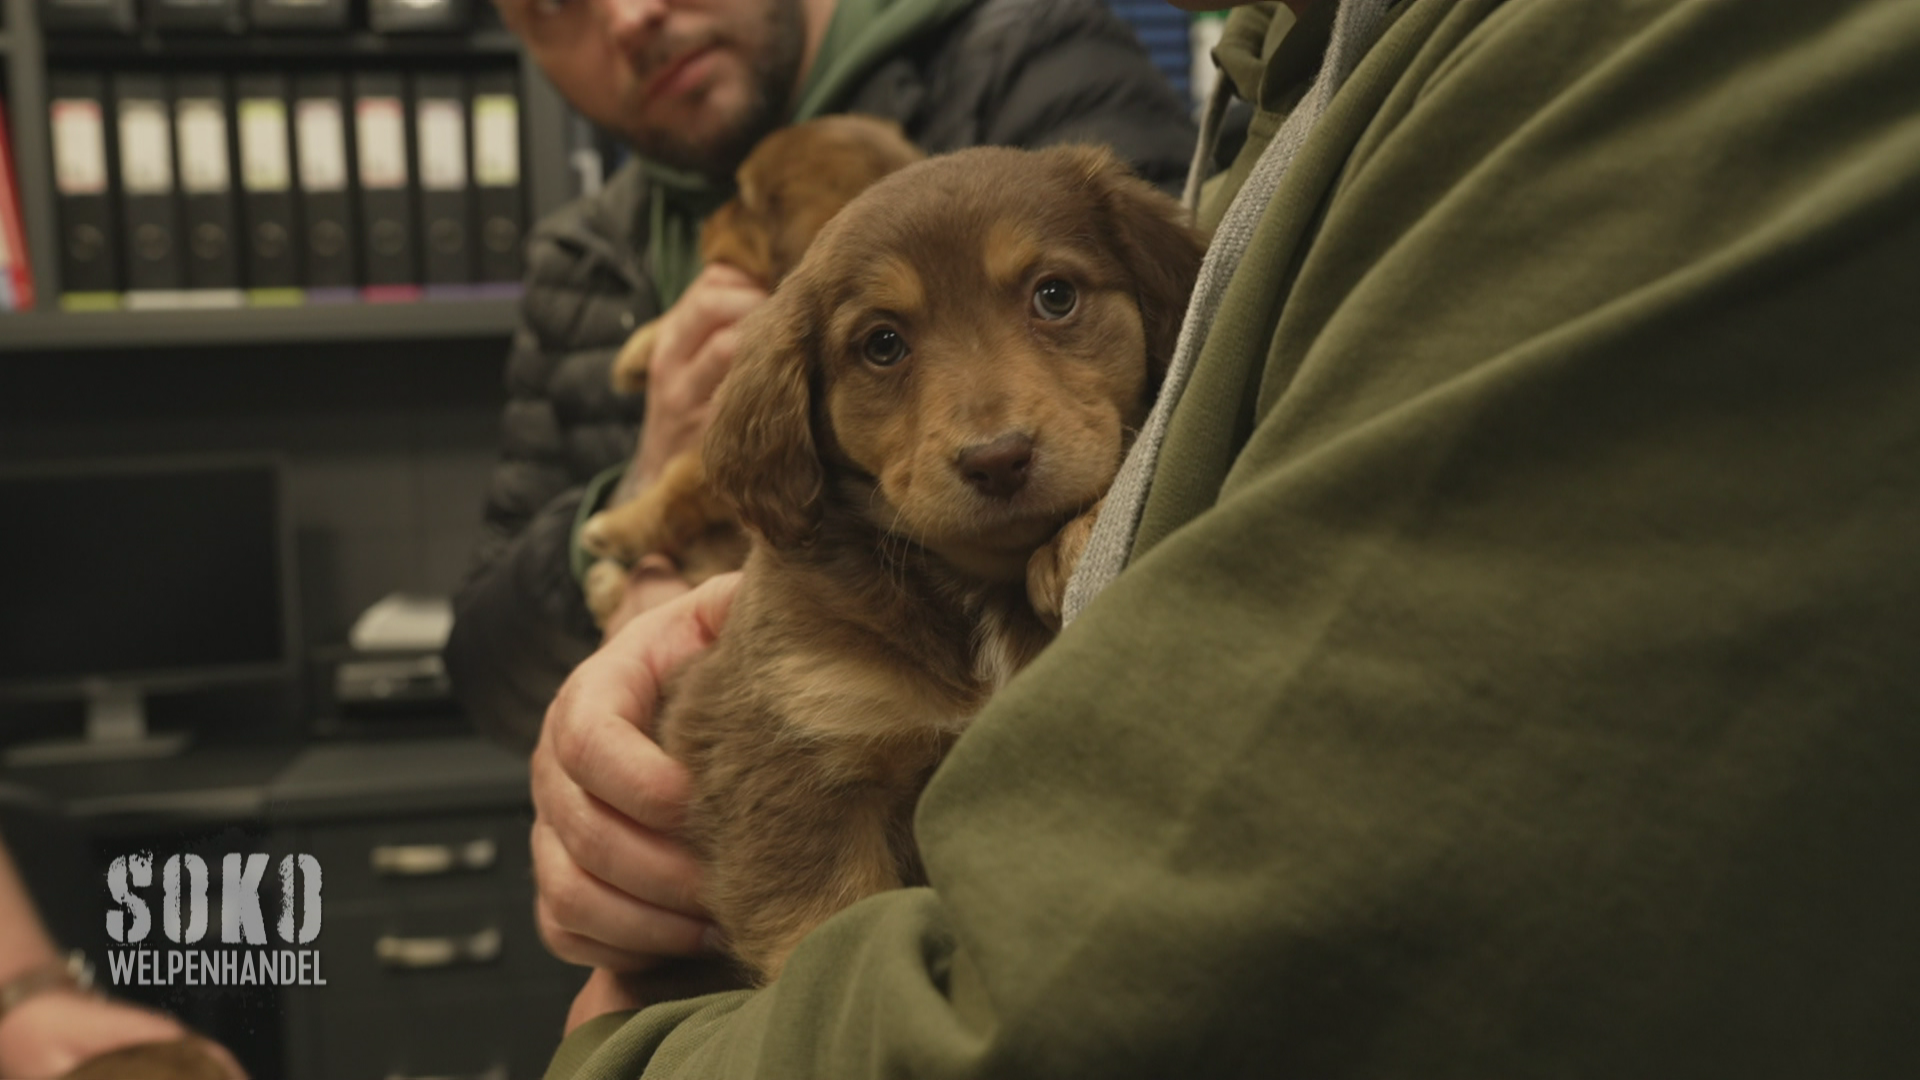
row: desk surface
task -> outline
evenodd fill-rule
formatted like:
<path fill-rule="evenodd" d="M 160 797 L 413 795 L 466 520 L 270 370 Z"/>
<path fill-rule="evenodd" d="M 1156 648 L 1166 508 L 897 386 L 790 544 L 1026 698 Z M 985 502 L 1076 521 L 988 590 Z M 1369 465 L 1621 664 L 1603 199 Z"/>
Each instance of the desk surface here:
<path fill-rule="evenodd" d="M 191 748 L 177 757 L 135 761 L 13 768 L 0 775 L 6 784 L 35 793 L 60 812 L 98 827 L 121 823 L 299 822 L 329 818 L 521 805 L 528 800 L 527 763 L 474 736 L 353 741 L 292 746 L 212 746 Z"/>

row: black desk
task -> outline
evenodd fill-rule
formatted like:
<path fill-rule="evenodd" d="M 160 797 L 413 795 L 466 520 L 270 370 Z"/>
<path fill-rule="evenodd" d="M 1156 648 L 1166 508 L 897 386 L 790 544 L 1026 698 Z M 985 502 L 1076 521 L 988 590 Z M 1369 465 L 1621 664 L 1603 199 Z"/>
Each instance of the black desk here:
<path fill-rule="evenodd" d="M 214 746 L 193 748 L 178 757 L 89 764 L 53 765 L 11 769 L 0 776 L 13 785 L 35 792 L 68 817 L 104 829 L 132 826 L 294 822 L 336 817 L 520 806 L 527 803 L 527 764 L 477 738 L 426 738 L 324 743 L 300 747 L 264 746 Z"/>
<path fill-rule="evenodd" d="M 556 1045 L 567 1006 L 585 973 L 548 957 L 534 930 L 527 834 L 530 816 L 526 763 L 472 737 L 325 742 L 301 747 L 200 747 L 172 759 L 11 769 L 0 782 L 30 794 L 40 820 L 62 822 L 84 837 L 83 882 L 61 890 L 82 918 L 67 938 L 89 951 L 106 980 L 104 911 L 111 907 L 103 872 L 116 855 L 151 850 L 154 857 L 153 918 L 159 924 L 160 863 L 171 853 L 197 853 L 208 861 L 217 906 L 221 854 L 236 851 L 313 856 L 323 870 L 322 934 L 313 942 L 327 985 L 304 987 L 115 987 L 113 992 L 171 1010 L 230 1044 L 260 1080 L 374 1080 L 426 1076 L 513 1080 L 539 1076 Z M 270 940 L 279 905 L 277 870 L 269 870 L 260 892 Z M 217 947 L 218 911 L 210 939 L 189 947 L 162 939 L 157 924 L 149 943 L 168 949 Z"/>

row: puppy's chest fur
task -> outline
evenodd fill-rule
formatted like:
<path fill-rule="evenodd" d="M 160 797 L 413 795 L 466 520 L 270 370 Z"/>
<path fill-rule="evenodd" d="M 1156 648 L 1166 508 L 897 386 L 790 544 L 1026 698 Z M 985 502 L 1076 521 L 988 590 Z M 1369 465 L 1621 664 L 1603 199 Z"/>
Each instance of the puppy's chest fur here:
<path fill-rule="evenodd" d="M 784 739 L 872 744 L 889 754 L 904 745 L 946 747 L 997 689 L 1034 658 L 1053 636 L 1034 614 L 1022 583 L 981 583 L 946 570 L 932 556 L 866 551 L 792 555 L 763 548 L 755 550 L 723 639 L 698 666 L 711 674 L 690 673 L 672 710 L 694 726 L 748 724 Z"/>
<path fill-rule="evenodd" d="M 922 552 L 891 553 L 864 541 L 786 553 L 756 544 L 722 635 L 672 684 L 658 734 L 666 751 L 687 766 L 694 783 L 684 836 L 707 863 L 704 898 L 745 969 L 760 979 L 776 974 L 789 950 L 814 925 L 865 895 L 925 880 L 910 825 L 919 793 L 961 731 L 994 691 L 1045 647 L 1053 634 L 1033 615 L 1022 585 L 968 581 Z"/>

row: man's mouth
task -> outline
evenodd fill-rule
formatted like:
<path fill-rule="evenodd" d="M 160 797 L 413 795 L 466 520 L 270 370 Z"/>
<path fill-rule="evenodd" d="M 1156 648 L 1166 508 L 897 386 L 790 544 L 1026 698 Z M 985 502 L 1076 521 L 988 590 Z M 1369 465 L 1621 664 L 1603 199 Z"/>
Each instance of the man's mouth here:
<path fill-rule="evenodd" d="M 704 61 L 715 52 L 716 46 L 710 43 L 696 46 L 672 58 L 651 77 L 646 84 L 645 95 L 650 101 L 677 96 L 689 89 L 704 72 L 706 65 Z"/>

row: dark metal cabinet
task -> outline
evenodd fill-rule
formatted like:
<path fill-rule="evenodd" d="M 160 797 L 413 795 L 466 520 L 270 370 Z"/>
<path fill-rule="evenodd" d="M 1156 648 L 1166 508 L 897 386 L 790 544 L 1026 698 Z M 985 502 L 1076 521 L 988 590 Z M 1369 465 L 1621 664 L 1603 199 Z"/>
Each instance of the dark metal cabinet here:
<path fill-rule="evenodd" d="M 326 921 L 320 944 L 327 986 L 291 990 L 286 1014 L 292 1080 L 396 1080 L 418 1076 L 510 1080 L 539 1077 L 558 1042 L 566 1009 L 584 974 L 553 959 L 542 946 L 533 923 L 525 815 L 471 813 L 346 821 L 296 829 L 294 843 L 325 867 Z"/>

